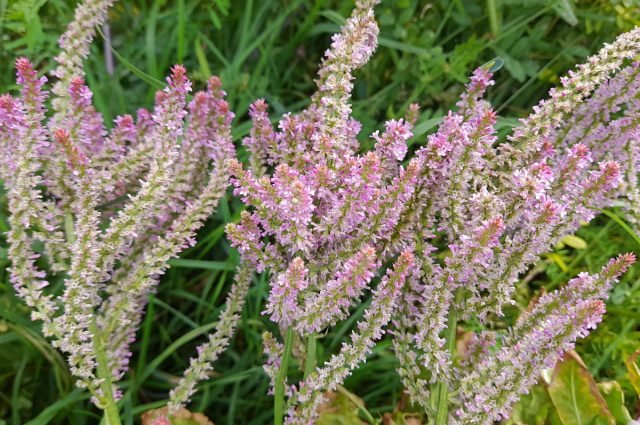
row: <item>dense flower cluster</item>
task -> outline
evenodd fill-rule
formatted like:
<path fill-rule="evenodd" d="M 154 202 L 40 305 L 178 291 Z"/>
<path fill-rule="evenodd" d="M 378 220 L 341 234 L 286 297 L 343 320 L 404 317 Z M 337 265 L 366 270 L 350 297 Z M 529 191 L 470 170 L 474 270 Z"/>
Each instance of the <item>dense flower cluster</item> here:
<path fill-rule="evenodd" d="M 242 143 L 250 155 L 247 167 L 236 160 L 230 129 L 232 116 L 217 77 L 187 102 L 191 84 L 182 65 L 174 67 L 165 90 L 158 92 L 154 110 L 118 117 L 108 132 L 82 78 L 82 62 L 96 27 L 104 20 L 111 1 L 90 0 L 81 5 L 61 44 L 52 118 L 46 123 L 44 82 L 25 58 L 16 61 L 21 96 L 0 95 L 0 175 L 8 187 L 11 229 L 8 235 L 12 283 L 59 349 L 68 354 L 71 371 L 102 406 L 113 397 L 112 385 L 126 372 L 132 343 L 147 300 L 170 258 L 194 242 L 194 234 L 225 192 L 229 173 L 235 194 L 248 206 L 237 223 L 227 224 L 227 235 L 243 259 L 216 332 L 201 347 L 170 397 L 169 412 L 180 410 L 230 340 L 254 271 L 270 273 L 270 288 L 264 312 L 279 327 L 282 341 L 268 331 L 264 333 L 265 370 L 271 379 L 276 399 L 276 423 L 281 409 L 277 401 L 287 397 L 287 424 L 313 424 L 326 391 L 335 390 L 371 351 L 376 342 L 388 331 L 399 363 L 398 373 L 412 401 L 440 424 L 490 424 L 508 416 L 511 406 L 535 381 L 542 367 L 550 367 L 601 321 L 608 289 L 636 259 L 631 253 L 618 256 L 595 275 L 581 274 L 557 291 L 546 294 L 508 330 L 475 333 L 464 353 L 455 349 L 457 323 L 472 319 L 487 329 L 512 305 L 519 277 L 561 239 L 595 216 L 595 209 L 621 203 L 631 222 L 640 225 L 640 138 L 640 65 L 632 62 L 640 52 L 640 29 L 625 34 L 570 73 L 503 142 L 496 134 L 496 113 L 483 97 L 494 82 L 490 65 L 475 70 L 455 110 L 444 116 L 437 131 L 409 155 L 408 145 L 420 111 L 412 104 L 404 118 L 386 122 L 383 130 L 372 133 L 373 150 L 361 153 L 358 137 L 362 125 L 350 115 L 354 72 L 368 61 L 377 46 L 378 29 L 373 12 L 378 0 L 361 0 L 325 55 L 309 107 L 296 114 L 285 114 L 274 129 L 264 99 L 250 106 L 253 127 Z M 321 365 L 315 365 L 315 344 L 324 332 L 347 318 L 366 298 L 368 303 L 348 340 Z M 287 381 L 288 361 L 292 354 L 305 373 L 300 383 Z M 50 281 L 63 276 L 65 290 L 57 300 L 47 290 Z M 44 241 L 44 254 L 35 253 L 33 241 Z"/>
<path fill-rule="evenodd" d="M 372 302 L 351 338 L 336 355 L 289 389 L 288 423 L 312 423 L 324 391 L 335 389 L 358 363 L 364 361 L 375 339 L 380 337 L 391 317 L 394 349 L 400 361 L 399 373 L 412 400 L 434 416 L 444 411 L 447 423 L 488 424 L 507 415 L 511 405 L 533 384 L 541 368 L 548 367 L 601 320 L 607 288 L 635 259 L 630 253 L 612 261 L 598 276 L 580 275 L 561 291 L 549 294 L 506 335 L 481 333 L 473 361 L 457 361 L 454 346 L 457 321 L 472 318 L 486 325 L 503 315 L 504 308 L 512 304 L 518 277 L 558 241 L 595 215 L 593 207 L 605 207 L 625 196 L 631 211 L 637 214 L 638 127 L 637 123 L 638 65 L 629 63 L 640 51 L 640 30 L 626 33 L 572 73 L 514 130 L 507 143 L 498 143 L 495 112 L 482 97 L 493 82 L 489 66 L 476 69 L 456 109 L 444 116 L 439 128 L 409 160 L 405 159 L 417 111 L 413 105 L 405 119 L 387 121 L 383 133 L 373 133 L 374 150 L 360 154 L 356 138 L 361 126 L 351 115 L 349 103 L 354 70 L 366 62 L 376 46 L 377 28 L 372 14 L 376 1 L 359 1 L 352 15 L 327 51 L 316 81 L 318 88 L 310 106 L 299 114 L 283 116 L 277 129 L 271 128 L 263 99 L 251 107 L 253 130 L 243 143 L 251 155 L 249 170 L 234 162 L 230 163 L 235 192 L 251 209 L 243 213 L 240 223 L 228 225 L 228 236 L 247 262 L 273 275 L 266 312 L 284 333 L 295 332 L 293 353 L 305 363 L 304 342 L 349 316 L 350 309 L 371 289 Z M 268 371 L 275 383 L 286 347 L 267 334 Z M 386 278 L 375 284 L 382 267 L 390 267 Z M 395 292 L 388 289 L 391 280 L 399 282 Z"/>
<path fill-rule="evenodd" d="M 58 58 L 59 66 L 54 73 L 58 80 L 54 87 L 54 115 L 46 122 L 44 105 L 48 94 L 44 89 L 46 77 L 40 77 L 26 58 L 16 60 L 17 79 L 21 89 L 20 96 L 0 95 L 0 174 L 7 187 L 11 229 L 8 236 L 12 284 L 33 312 L 32 318 L 43 322 L 45 335 L 52 338 L 55 346 L 68 355 L 69 368 L 80 386 L 88 388 L 100 407 L 119 395 L 119 389 L 110 387 L 127 371 L 130 350 L 149 295 L 166 269 L 168 260 L 193 243 L 196 231 L 215 209 L 228 184 L 226 161 L 235 156 L 230 127 L 232 116 L 216 76 L 210 79 L 206 90 L 195 94 L 187 106 L 187 97 L 192 87 L 184 67 L 176 65 L 167 81 L 167 88 L 157 93 L 154 111 L 139 110 L 136 119 L 129 115 L 117 117 L 110 132 L 92 104 L 92 93 L 83 81 L 82 65 L 97 25 L 104 21 L 110 1 L 88 1 L 78 7 L 75 19 L 61 40 L 62 52 Z M 234 328 L 252 271 L 246 268 L 239 272 L 231 303 L 209 345 L 224 348 Z M 56 299 L 47 289 L 50 283 L 64 279 L 63 293 Z M 215 358 L 211 348 L 202 348 L 200 363 Z M 44 253 L 35 252 L 34 241 L 44 242 Z"/>

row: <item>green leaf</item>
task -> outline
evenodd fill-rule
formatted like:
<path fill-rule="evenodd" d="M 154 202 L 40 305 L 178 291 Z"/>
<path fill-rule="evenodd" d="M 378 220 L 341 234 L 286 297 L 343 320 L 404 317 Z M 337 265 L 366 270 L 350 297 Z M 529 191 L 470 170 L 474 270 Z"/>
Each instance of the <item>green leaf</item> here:
<path fill-rule="evenodd" d="M 563 360 L 556 365 L 548 391 L 560 419 L 563 425 L 615 425 L 615 420 L 608 408 L 605 400 L 599 391 L 593 378 L 577 354 L 570 352 L 565 354 Z"/>
<path fill-rule="evenodd" d="M 423 57 L 427 58 L 431 56 L 431 52 L 427 49 L 422 48 L 408 43 L 399 42 L 399 41 L 384 37 L 380 37 L 378 41 L 380 45 L 388 48 L 404 52 L 423 56 Z"/>
<path fill-rule="evenodd" d="M 171 259 L 168 263 L 171 267 L 180 268 L 189 268 L 211 270 L 224 270 L 231 271 L 235 269 L 235 264 L 231 263 L 233 262 L 199 260 L 189 259 Z"/>
<path fill-rule="evenodd" d="M 442 122 L 443 116 L 436 116 L 418 124 L 414 129 L 414 137 L 423 135 L 430 130 L 436 127 Z"/>
<path fill-rule="evenodd" d="M 320 415 L 316 423 L 318 425 L 361 425 L 364 423 L 359 419 L 358 412 L 360 406 L 356 402 L 361 403 L 363 402 L 351 393 L 351 397 L 343 391 L 339 392 L 329 392 L 325 394 L 325 399 L 329 400 L 319 407 Z"/>
<path fill-rule="evenodd" d="M 117 51 L 112 47 L 111 49 L 114 54 L 121 63 L 135 75 L 144 81 L 151 86 L 157 89 L 162 89 L 166 87 L 164 83 L 141 70 L 134 65 L 125 58 Z M 96 28 L 97 32 L 101 35 L 103 39 L 107 39 L 100 28 Z"/>
<path fill-rule="evenodd" d="M 526 74 L 525 68 L 522 62 L 511 56 L 510 56 L 504 52 L 500 54 L 504 59 L 504 66 L 507 71 L 511 74 L 511 76 L 519 82 L 523 82 L 525 80 Z"/>
<path fill-rule="evenodd" d="M 632 420 L 632 418 L 624 403 L 624 393 L 620 385 L 617 381 L 608 381 L 606 382 L 598 383 L 597 386 L 604 398 L 611 413 L 619 424 L 629 424 Z"/>
<path fill-rule="evenodd" d="M 552 410 L 549 417 L 549 425 L 563 425 L 563 424 L 560 418 L 556 409 L 552 409 Z"/>
<path fill-rule="evenodd" d="M 559 254 L 555 253 L 550 253 L 546 255 L 564 271 L 562 272 L 568 272 L 569 269 L 567 265 L 563 259 Z"/>
<path fill-rule="evenodd" d="M 574 26 L 578 24 L 578 20 L 575 13 L 574 8 L 573 2 L 570 0 L 556 0 L 552 2 L 552 6 L 557 15 L 562 19 L 569 25 Z"/>
<path fill-rule="evenodd" d="M 199 67 L 201 74 L 207 78 L 211 76 L 212 74 L 211 70 L 208 63 L 204 50 L 199 40 L 197 38 L 194 42 L 194 48 L 197 60 L 198 60 Z M 201 36 L 199 33 L 199 38 Z"/>
<path fill-rule="evenodd" d="M 509 421 L 504 425 L 544 425 L 548 423 L 548 417 L 551 411 L 555 409 L 552 403 L 545 385 L 539 384 L 531 388 L 528 394 L 520 398 L 513 409 Z"/>
<path fill-rule="evenodd" d="M 563 243 L 575 249 L 581 249 L 579 250 L 585 249 L 588 247 L 587 242 L 583 239 L 577 236 L 573 235 L 566 235 L 562 240 Z"/>
<path fill-rule="evenodd" d="M 602 213 L 612 219 L 624 229 L 634 240 L 640 246 L 640 235 L 636 234 L 620 217 L 611 211 L 597 208 L 591 208 Z"/>
<path fill-rule="evenodd" d="M 218 16 L 214 10 L 210 9 L 209 8 L 209 12 L 210 18 L 216 29 L 219 30 L 222 28 L 222 24 Z"/>
<path fill-rule="evenodd" d="M 486 64 L 481 65 L 481 68 L 486 68 L 489 72 L 494 73 L 501 69 L 504 65 L 504 59 L 503 59 L 499 56 L 496 57 L 490 61 L 485 63 Z"/>
<path fill-rule="evenodd" d="M 38 414 L 38 416 L 25 424 L 26 425 L 45 425 L 50 423 L 56 416 L 62 412 L 67 411 L 69 407 L 79 402 L 89 398 L 90 394 L 79 389 L 76 389 L 60 399 Z"/>

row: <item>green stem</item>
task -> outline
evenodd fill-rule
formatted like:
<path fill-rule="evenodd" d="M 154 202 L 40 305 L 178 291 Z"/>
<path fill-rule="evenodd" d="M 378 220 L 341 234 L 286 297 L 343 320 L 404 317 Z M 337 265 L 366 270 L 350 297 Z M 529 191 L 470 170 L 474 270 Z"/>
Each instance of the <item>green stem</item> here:
<path fill-rule="evenodd" d="M 288 365 L 292 350 L 294 333 L 293 328 L 288 328 L 286 332 L 285 339 L 284 352 L 281 361 L 280 368 L 276 377 L 274 392 L 274 425 L 282 425 L 284 419 L 285 399 L 285 384 L 287 379 Z"/>
<path fill-rule="evenodd" d="M 305 380 L 309 375 L 316 367 L 316 338 L 315 334 L 311 334 L 313 335 L 308 336 L 307 342 L 305 366 L 304 375 Z"/>
<path fill-rule="evenodd" d="M 368 423 L 372 425 L 378 423 L 375 419 L 371 414 L 366 408 L 363 402 L 357 397 L 353 394 L 348 391 L 342 386 L 340 385 L 337 389 L 338 392 L 346 396 L 354 405 L 358 407 L 360 412 L 364 415 Z"/>
<path fill-rule="evenodd" d="M 486 2 L 487 8 L 487 12 L 489 19 L 490 26 L 491 32 L 494 38 L 498 36 L 500 29 L 499 19 L 497 7 L 496 0 L 487 0 Z"/>
<path fill-rule="evenodd" d="M 72 214 L 70 211 L 66 211 L 65 214 L 65 220 L 64 225 L 65 233 L 68 245 L 74 244 L 75 240 L 74 223 L 74 219 Z"/>
<path fill-rule="evenodd" d="M 455 306 L 460 302 L 462 295 L 462 291 L 458 289 L 455 295 L 455 300 L 449 311 L 447 322 L 446 340 L 447 344 L 447 349 L 450 354 L 450 359 L 453 361 L 455 350 L 457 323 L 457 311 Z M 446 425 L 448 418 L 448 401 L 449 389 L 446 382 L 439 382 L 436 386 L 437 403 L 436 408 L 436 418 L 435 425 Z"/>
<path fill-rule="evenodd" d="M 101 333 L 96 324 L 94 317 L 90 324 L 90 331 L 93 336 L 96 353 L 97 367 L 98 376 L 102 381 L 100 386 L 103 394 L 100 401 L 104 404 L 104 418 L 106 425 L 121 425 L 119 413 L 112 391 L 111 373 L 108 366 L 108 362 Z"/>

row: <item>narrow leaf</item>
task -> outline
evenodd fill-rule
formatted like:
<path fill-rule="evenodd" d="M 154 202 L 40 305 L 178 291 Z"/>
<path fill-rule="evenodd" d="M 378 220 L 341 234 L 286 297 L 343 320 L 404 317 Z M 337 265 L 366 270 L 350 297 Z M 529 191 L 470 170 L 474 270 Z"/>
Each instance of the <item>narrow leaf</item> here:
<path fill-rule="evenodd" d="M 563 243 L 572 248 L 581 250 L 587 248 L 587 242 L 583 239 L 577 236 L 573 235 L 566 235 L 562 240 Z"/>
<path fill-rule="evenodd" d="M 227 271 L 235 269 L 235 265 L 231 262 L 215 261 L 196 260 L 190 259 L 173 259 L 169 261 L 169 265 L 173 267 L 180 268 L 189 268 L 211 270 L 227 270 Z"/>

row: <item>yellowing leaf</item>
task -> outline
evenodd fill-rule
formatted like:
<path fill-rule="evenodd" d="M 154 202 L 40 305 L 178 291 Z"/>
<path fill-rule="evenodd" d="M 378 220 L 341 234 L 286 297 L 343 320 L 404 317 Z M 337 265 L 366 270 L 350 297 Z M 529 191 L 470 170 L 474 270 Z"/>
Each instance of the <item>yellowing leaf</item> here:
<path fill-rule="evenodd" d="M 559 17 L 565 21 L 568 25 L 574 26 L 578 24 L 578 20 L 575 14 L 573 2 L 569 0 L 557 0 L 551 3 L 554 10 Z"/>
<path fill-rule="evenodd" d="M 361 399 L 345 390 L 338 392 L 328 392 L 324 394 L 327 401 L 318 408 L 319 416 L 316 422 L 317 425 L 361 425 L 365 424 L 358 416 L 359 407 L 364 405 Z"/>
<path fill-rule="evenodd" d="M 565 272 L 569 271 L 568 270 L 568 267 L 564 261 L 561 256 L 555 253 L 549 253 L 548 256 L 551 259 Z"/>
<path fill-rule="evenodd" d="M 396 411 L 392 413 L 384 413 L 382 420 L 382 425 L 423 425 L 422 420 L 415 414 Z"/>
<path fill-rule="evenodd" d="M 194 413 L 183 408 L 174 415 L 169 418 L 169 423 L 172 425 L 214 425 L 214 423 L 201 413 Z M 153 425 L 157 423 L 156 420 L 162 417 L 167 417 L 168 413 L 168 407 L 148 411 L 142 414 L 141 421 L 142 425 Z"/>
<path fill-rule="evenodd" d="M 427 424 L 422 408 L 412 405 L 411 401 L 407 393 L 403 393 L 400 398 L 393 412 L 383 414 L 381 425 L 425 425 Z"/>
<path fill-rule="evenodd" d="M 615 425 L 616 421 L 609 409 L 605 400 L 599 391 L 593 378 L 578 355 L 574 352 L 565 353 L 563 360 L 556 365 L 551 382 L 548 388 L 548 392 L 563 425 Z"/>
<path fill-rule="evenodd" d="M 640 397 L 640 370 L 636 362 L 637 357 L 640 355 L 640 349 L 626 359 L 625 360 L 625 364 L 627 368 L 628 373 L 628 377 L 637 395 Z"/>
<path fill-rule="evenodd" d="M 548 417 L 551 410 L 555 410 L 544 384 L 538 384 L 531 388 L 528 394 L 524 395 L 514 406 L 510 418 L 504 425 L 544 425 L 548 423 Z"/>
<path fill-rule="evenodd" d="M 610 411 L 618 423 L 623 424 L 629 424 L 632 420 L 632 418 L 624 403 L 624 394 L 620 385 L 617 381 L 608 381 L 599 383 L 597 385 L 607 404 Z"/>
<path fill-rule="evenodd" d="M 562 242 L 572 248 L 581 250 L 582 249 L 586 249 L 588 245 L 587 246 L 587 242 L 583 239 L 577 236 L 573 235 L 566 235 L 562 240 Z"/>

